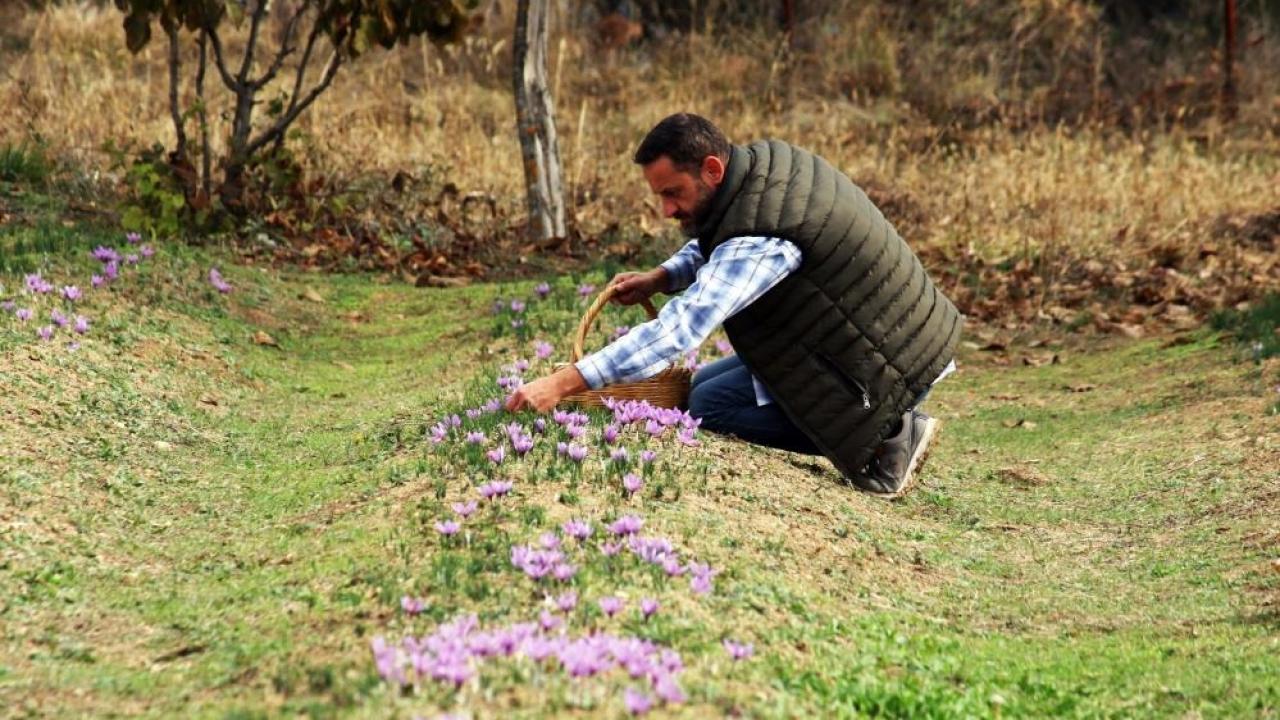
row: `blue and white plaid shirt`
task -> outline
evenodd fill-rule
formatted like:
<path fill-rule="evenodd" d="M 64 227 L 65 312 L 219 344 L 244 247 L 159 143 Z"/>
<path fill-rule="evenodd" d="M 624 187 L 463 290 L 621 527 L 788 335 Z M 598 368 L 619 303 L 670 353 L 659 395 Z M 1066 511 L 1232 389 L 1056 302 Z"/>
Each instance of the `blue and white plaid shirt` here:
<path fill-rule="evenodd" d="M 727 319 L 749 305 L 800 266 L 802 255 L 798 247 L 785 239 L 764 237 L 738 237 L 719 244 L 708 259 L 703 258 L 697 240 L 692 240 L 661 265 L 668 274 L 668 292 L 687 291 L 668 301 L 661 309 L 657 318 L 635 327 L 609 346 L 578 361 L 576 366 L 591 389 L 597 389 L 605 385 L 647 378 L 663 370 L 685 353 L 699 346 Z M 758 406 L 772 401 L 763 385 L 753 377 Z"/>

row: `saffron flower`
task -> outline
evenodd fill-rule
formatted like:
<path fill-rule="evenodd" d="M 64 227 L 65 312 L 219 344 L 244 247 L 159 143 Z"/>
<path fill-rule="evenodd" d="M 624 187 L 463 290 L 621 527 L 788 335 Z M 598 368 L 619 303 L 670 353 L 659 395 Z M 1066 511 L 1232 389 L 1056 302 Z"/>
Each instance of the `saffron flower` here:
<path fill-rule="evenodd" d="M 652 706 L 652 699 L 646 694 L 633 688 L 627 688 L 624 692 L 624 702 L 627 712 L 634 716 L 641 716 L 647 714 L 650 710 Z"/>
<path fill-rule="evenodd" d="M 149 245 L 143 245 L 139 251 L 143 258 L 151 258 L 155 254 L 155 250 Z"/>
<path fill-rule="evenodd" d="M 627 334 L 631 328 L 628 326 L 617 326 L 613 334 L 613 340 L 616 340 Z"/>
<path fill-rule="evenodd" d="M 514 329 L 519 329 L 525 325 L 525 321 L 521 318 L 511 319 L 511 327 Z"/>
<path fill-rule="evenodd" d="M 129 254 L 124 257 L 125 262 L 130 265 L 134 265 L 138 264 L 139 260 L 139 256 L 136 254 Z"/>
<path fill-rule="evenodd" d="M 51 311 L 50 316 L 51 321 L 59 328 L 65 327 L 69 321 L 65 315 L 55 308 Z"/>
<path fill-rule="evenodd" d="M 476 511 L 477 507 L 476 501 L 472 500 L 470 501 L 453 503 L 451 508 L 455 514 L 464 519 L 470 516 Z"/>
<path fill-rule="evenodd" d="M 11 300 L 6 300 L 1 302 L 0 303 L 0 310 L 3 310 L 5 312 L 13 312 L 16 307 L 16 303 Z"/>
<path fill-rule="evenodd" d="M 464 411 L 468 419 L 474 419 L 478 417 L 483 414 L 482 409 L 478 408 L 469 408 Z"/>
<path fill-rule="evenodd" d="M 112 261 L 106 263 L 103 268 L 104 275 L 107 281 L 113 281 L 117 279 L 119 275 L 119 266 L 118 261 Z M 231 286 L 227 286 L 228 292 Z"/>
<path fill-rule="evenodd" d="M 442 443 L 447 437 L 449 429 L 444 423 L 438 423 L 432 426 L 429 439 L 434 444 Z"/>
<path fill-rule="evenodd" d="M 622 599 L 614 596 L 607 596 L 600 599 L 598 602 L 600 608 L 607 616 L 612 617 L 618 613 L 623 607 L 625 603 Z"/>
<path fill-rule="evenodd" d="M 699 446 L 700 442 L 694 438 L 695 429 L 690 427 L 686 427 L 677 432 L 677 440 L 684 445 L 692 447 Z"/>
<path fill-rule="evenodd" d="M 103 246 L 97 246 L 91 253 L 93 258 L 105 264 L 120 261 L 120 254 L 114 249 Z"/>
<path fill-rule="evenodd" d="M 425 601 L 405 595 L 401 599 L 401 606 L 403 611 L 407 614 L 412 615 L 416 615 L 422 612 L 425 608 Z"/>
<path fill-rule="evenodd" d="M 624 515 L 608 526 L 612 534 L 619 536 L 631 535 L 639 532 L 643 525 L 643 521 L 640 517 L 633 515 Z"/>
<path fill-rule="evenodd" d="M 544 434 L 546 431 L 546 422 L 544 418 L 536 418 L 533 423 L 534 431 L 540 434 Z"/>
<path fill-rule="evenodd" d="M 126 235 L 126 239 L 129 244 L 138 244 L 141 240 L 141 235 L 136 232 L 128 232 Z"/>
<path fill-rule="evenodd" d="M 660 606 L 659 602 L 655 599 L 651 598 L 642 598 L 640 602 L 640 608 L 645 620 L 647 620 L 655 614 L 659 610 Z"/>
<path fill-rule="evenodd" d="M 562 456 L 567 454 L 568 448 L 568 443 L 562 441 L 557 443 L 557 455 Z"/>
<path fill-rule="evenodd" d="M 627 462 L 629 458 L 628 450 L 624 447 L 611 449 L 610 456 L 611 461 L 621 464 Z"/>
<path fill-rule="evenodd" d="M 512 446 L 515 452 L 520 455 L 526 455 L 534 446 L 534 442 L 532 438 L 528 436 L 518 436 L 512 439 Z"/>
<path fill-rule="evenodd" d="M 486 454 L 489 461 L 496 465 L 497 464 L 501 464 L 505 458 L 505 451 L 503 447 L 499 446 L 497 448 L 489 450 Z"/>
<path fill-rule="evenodd" d="M 570 424 L 565 427 L 566 435 L 567 433 L 571 439 L 578 439 L 587 432 L 585 426 L 574 424 Z"/>
<path fill-rule="evenodd" d="M 77 315 L 72 329 L 78 334 L 82 335 L 87 333 L 90 327 L 88 319 L 81 315 Z"/>
<path fill-rule="evenodd" d="M 601 553 L 607 557 L 612 557 L 617 555 L 621 551 L 622 547 L 621 543 L 605 542 L 600 545 Z"/>
<path fill-rule="evenodd" d="M 42 341 L 50 341 L 54 333 L 54 328 L 50 324 L 39 328 L 38 327 L 37 334 Z"/>
<path fill-rule="evenodd" d="M 495 480 L 480 486 L 478 489 L 479 494 L 486 499 L 500 498 L 506 495 L 512 490 L 513 484 L 509 481 L 499 481 Z"/>
<path fill-rule="evenodd" d="M 74 302 L 81 298 L 82 294 L 81 290 L 76 286 L 64 286 L 62 289 L 62 295 L 67 301 Z"/>
<path fill-rule="evenodd" d="M 677 704 L 685 701 L 687 697 L 671 675 L 664 674 L 655 678 L 653 682 L 653 690 L 658 697 L 670 704 Z"/>
<path fill-rule="evenodd" d="M 552 571 L 553 575 L 557 581 L 566 582 L 574 577 L 578 569 L 576 565 L 565 563 L 560 563 L 555 566 Z"/>
<path fill-rule="evenodd" d="M 731 344 L 727 341 L 722 339 L 716 341 L 715 346 L 719 353 L 726 356 L 733 353 L 733 349 Z"/>
<path fill-rule="evenodd" d="M 567 448 L 567 453 L 570 459 L 577 463 L 581 463 L 586 458 L 588 451 L 586 447 L 571 443 Z"/>
<path fill-rule="evenodd" d="M 460 530 L 460 526 L 457 522 L 450 520 L 445 521 L 439 521 L 435 523 L 435 529 L 442 535 L 448 537 L 456 534 Z"/>
<path fill-rule="evenodd" d="M 642 479 L 633 473 L 627 473 L 622 480 L 623 487 L 627 494 L 631 495 L 637 492 L 642 488 L 644 483 Z"/>
<path fill-rule="evenodd" d="M 562 526 L 562 531 L 567 535 L 581 541 L 586 540 L 592 533 L 592 528 L 588 523 L 577 520 L 568 520 Z"/>
<path fill-rule="evenodd" d="M 20 322 L 25 322 L 31 319 L 33 315 L 33 311 L 28 308 L 20 308 L 15 311 L 15 316 Z"/>
<path fill-rule="evenodd" d="M 552 532 L 543 532 L 539 538 L 539 544 L 544 548 L 550 550 L 554 550 L 559 548 L 561 543 L 559 536 Z"/>
<path fill-rule="evenodd" d="M 465 440 L 469 444 L 483 444 L 486 440 L 485 434 L 481 431 L 471 431 L 467 433 Z"/>
<path fill-rule="evenodd" d="M 586 297 L 592 295 L 595 291 L 595 286 L 592 284 L 587 284 L 581 284 L 578 289 L 578 293 L 580 297 Z"/>
<path fill-rule="evenodd" d="M 683 575 L 686 571 L 676 556 L 673 555 L 662 558 L 661 564 L 664 571 L 669 577 L 677 577 Z"/>
<path fill-rule="evenodd" d="M 210 283 L 219 293 L 226 294 L 231 292 L 233 288 L 230 284 L 225 281 L 218 269 L 215 267 L 209 269 L 208 278 Z"/>
<path fill-rule="evenodd" d="M 516 373 L 522 373 L 529 369 L 530 364 L 528 360 L 523 358 L 520 358 L 514 363 L 513 368 Z"/>
<path fill-rule="evenodd" d="M 737 643 L 726 638 L 723 641 L 723 645 L 733 660 L 738 661 L 744 660 L 750 658 L 754 654 L 753 644 L 749 643 Z"/>
<path fill-rule="evenodd" d="M 99 288 L 105 283 L 105 279 L 100 275 L 94 273 L 91 277 L 91 286 L 94 288 Z"/>
<path fill-rule="evenodd" d="M 540 613 L 539 624 L 543 632 L 549 632 L 561 626 L 563 622 L 560 618 L 545 610 Z"/>
<path fill-rule="evenodd" d="M 538 341 L 534 347 L 535 356 L 539 359 L 548 359 L 552 354 L 554 349 L 552 345 L 545 341 Z"/>
<path fill-rule="evenodd" d="M 617 425 L 613 424 L 608 424 L 603 430 L 602 436 L 605 442 L 612 445 L 618 438 L 619 429 Z"/>
<path fill-rule="evenodd" d="M 666 432 L 666 426 L 665 426 L 653 419 L 647 419 L 645 426 L 646 433 L 655 438 L 661 437 Z"/>
<path fill-rule="evenodd" d="M 576 608 L 578 600 L 578 595 L 576 591 L 569 591 L 556 598 L 556 604 L 560 611 L 565 612 L 569 612 Z"/>
<path fill-rule="evenodd" d="M 522 313 L 526 307 L 525 303 L 519 300 L 513 299 L 510 304 L 511 311 L 515 313 Z"/>
<path fill-rule="evenodd" d="M 550 286 L 547 282 L 543 282 L 534 287 L 534 291 L 539 297 L 545 299 L 549 294 L 551 290 Z"/>

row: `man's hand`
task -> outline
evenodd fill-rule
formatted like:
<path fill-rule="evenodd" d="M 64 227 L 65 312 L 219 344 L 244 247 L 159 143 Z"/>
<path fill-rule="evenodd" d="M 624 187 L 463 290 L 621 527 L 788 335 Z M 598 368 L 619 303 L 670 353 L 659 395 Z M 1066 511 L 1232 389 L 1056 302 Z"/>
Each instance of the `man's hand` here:
<path fill-rule="evenodd" d="M 616 287 L 617 291 L 612 300 L 618 304 L 627 305 L 637 304 L 648 298 L 657 292 L 665 290 L 667 286 L 667 273 L 664 268 L 659 267 L 646 272 L 628 272 L 615 275 L 609 283 L 609 287 Z"/>
<path fill-rule="evenodd" d="M 563 397 L 588 389 L 587 384 L 575 366 L 569 365 L 552 374 L 520 386 L 508 399 L 505 405 L 506 409 L 514 412 L 528 407 L 540 413 L 550 411 Z"/>

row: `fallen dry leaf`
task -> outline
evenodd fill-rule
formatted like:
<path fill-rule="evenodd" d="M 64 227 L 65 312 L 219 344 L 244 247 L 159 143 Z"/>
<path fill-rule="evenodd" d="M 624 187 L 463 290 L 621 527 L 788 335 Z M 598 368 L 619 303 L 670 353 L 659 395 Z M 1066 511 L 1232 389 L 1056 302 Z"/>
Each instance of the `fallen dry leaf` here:
<path fill-rule="evenodd" d="M 1024 465 L 1017 465 L 1001 468 L 998 472 L 998 476 L 1001 481 L 1025 487 L 1040 486 L 1049 483 L 1049 478 L 1034 468 Z"/>
<path fill-rule="evenodd" d="M 1036 429 L 1037 425 L 1034 421 L 1026 420 L 1024 417 L 1017 420 L 1008 420 L 1002 421 L 1002 425 L 1007 428 L 1012 428 L 1021 427 L 1028 430 Z"/>
<path fill-rule="evenodd" d="M 1088 392 L 1094 390 L 1097 386 L 1091 383 L 1079 383 L 1077 384 L 1069 384 L 1064 386 L 1064 388 L 1072 392 Z"/>
<path fill-rule="evenodd" d="M 316 291 L 312 288 L 308 287 L 303 290 L 299 297 L 308 301 L 322 304 L 326 302 L 324 298 Z"/>
<path fill-rule="evenodd" d="M 255 344 L 279 348 L 277 341 L 270 335 L 264 331 L 258 330 L 252 335 L 252 340 Z"/>

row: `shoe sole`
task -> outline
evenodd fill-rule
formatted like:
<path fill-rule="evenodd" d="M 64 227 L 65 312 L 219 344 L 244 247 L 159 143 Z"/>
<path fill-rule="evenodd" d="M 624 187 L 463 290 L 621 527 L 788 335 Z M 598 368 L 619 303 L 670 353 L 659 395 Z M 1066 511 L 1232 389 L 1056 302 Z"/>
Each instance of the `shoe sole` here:
<path fill-rule="evenodd" d="M 872 496 L 888 499 L 898 498 L 908 492 L 913 487 L 917 472 L 927 459 L 932 444 L 937 435 L 941 422 L 931 416 L 926 422 L 922 437 L 910 462 L 902 486 L 897 490 L 891 493 L 869 492 Z"/>

